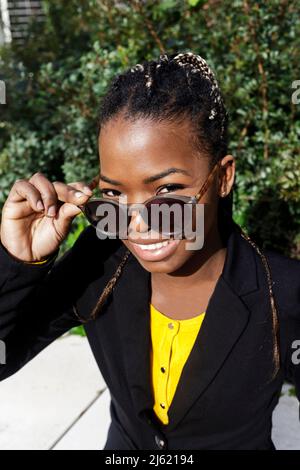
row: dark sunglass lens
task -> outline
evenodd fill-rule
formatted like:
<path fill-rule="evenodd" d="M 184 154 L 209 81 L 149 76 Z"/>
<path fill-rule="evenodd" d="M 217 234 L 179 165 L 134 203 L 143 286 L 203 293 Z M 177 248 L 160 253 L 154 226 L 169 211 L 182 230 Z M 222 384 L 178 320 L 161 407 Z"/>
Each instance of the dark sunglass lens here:
<path fill-rule="evenodd" d="M 186 220 L 184 209 L 185 203 L 183 200 L 174 198 L 158 198 L 160 197 L 154 199 L 147 204 L 145 209 L 141 214 L 144 221 L 154 231 L 162 233 L 167 236 L 182 236 Z"/>
<path fill-rule="evenodd" d="M 99 202 L 93 201 L 89 201 L 84 207 L 84 211 L 85 215 L 90 223 L 94 226 L 96 226 L 99 220 L 99 218 L 96 214 L 98 206 L 99 206 Z"/>
<path fill-rule="evenodd" d="M 101 233 L 108 236 L 118 236 L 126 230 L 129 223 L 129 219 L 125 207 L 123 208 L 121 204 L 120 205 L 114 201 L 97 200 L 99 201 L 90 201 L 86 204 L 84 208 L 84 212 L 87 218 L 92 225 Z"/>

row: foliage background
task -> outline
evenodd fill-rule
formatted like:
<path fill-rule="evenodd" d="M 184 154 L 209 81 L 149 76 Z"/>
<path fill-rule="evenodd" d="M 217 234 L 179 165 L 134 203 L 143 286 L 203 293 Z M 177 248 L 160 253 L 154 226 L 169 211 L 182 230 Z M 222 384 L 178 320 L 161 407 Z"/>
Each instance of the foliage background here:
<path fill-rule="evenodd" d="M 3 203 L 15 179 L 28 177 L 39 170 L 53 180 L 63 180 L 67 182 L 90 179 L 98 169 L 97 140 L 97 118 L 100 101 L 111 78 L 117 73 L 145 59 L 150 59 L 164 52 L 170 53 L 191 50 L 203 56 L 216 73 L 230 114 L 230 152 L 237 158 L 237 173 L 234 191 L 234 217 L 260 246 L 275 249 L 287 255 L 300 258 L 300 153 L 299 148 L 300 126 L 299 114 L 300 106 L 292 103 L 292 83 L 300 77 L 300 1 L 273 0 L 266 2 L 239 0 L 180 0 L 144 1 L 84 0 L 44 0 L 45 22 L 31 25 L 27 41 L 21 47 L 15 44 L 0 51 L 0 78 L 7 83 L 7 105 L 0 107 L 0 207 Z M 71 246 L 86 222 L 79 215 L 73 223 L 73 229 L 62 248 L 61 253 Z"/>

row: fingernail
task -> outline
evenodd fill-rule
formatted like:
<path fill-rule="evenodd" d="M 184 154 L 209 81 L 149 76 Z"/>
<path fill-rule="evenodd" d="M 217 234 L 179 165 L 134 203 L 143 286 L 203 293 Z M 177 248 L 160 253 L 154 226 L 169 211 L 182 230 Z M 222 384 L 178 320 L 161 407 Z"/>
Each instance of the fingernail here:
<path fill-rule="evenodd" d="M 41 200 L 40 199 L 37 203 L 37 209 L 40 211 L 44 210 L 44 206 Z"/>
<path fill-rule="evenodd" d="M 56 212 L 56 207 L 52 205 L 52 206 L 49 207 L 47 213 L 47 215 L 52 217 L 55 216 Z"/>
<path fill-rule="evenodd" d="M 85 196 L 84 195 L 84 193 L 78 191 L 76 192 L 75 193 L 75 197 L 78 198 Z"/>
<path fill-rule="evenodd" d="M 87 186 L 84 186 L 83 191 L 88 194 L 91 195 L 92 194 L 92 190 Z"/>

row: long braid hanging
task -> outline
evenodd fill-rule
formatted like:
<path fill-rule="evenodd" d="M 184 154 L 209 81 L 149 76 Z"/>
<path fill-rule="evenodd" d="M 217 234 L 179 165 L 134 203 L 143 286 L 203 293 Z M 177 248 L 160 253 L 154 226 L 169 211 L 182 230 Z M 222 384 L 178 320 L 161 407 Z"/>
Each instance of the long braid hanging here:
<path fill-rule="evenodd" d="M 241 236 L 251 244 L 251 245 L 257 252 L 261 258 L 263 264 L 266 272 L 268 285 L 271 308 L 272 320 L 273 349 L 273 358 L 274 368 L 271 380 L 275 378 L 280 368 L 280 350 L 279 343 L 280 345 L 279 331 L 279 327 L 278 314 L 272 286 L 273 286 L 274 282 L 272 280 L 269 264 L 266 257 L 259 248 L 242 229 L 240 226 Z"/>
<path fill-rule="evenodd" d="M 130 250 L 126 250 L 124 255 L 115 272 L 111 278 L 106 285 L 99 298 L 94 308 L 91 313 L 89 318 L 85 319 L 80 316 L 75 305 L 73 305 L 73 311 L 75 315 L 82 323 L 86 323 L 92 320 L 96 319 L 97 316 L 106 300 L 112 292 L 119 277 L 120 277 L 122 270 L 128 259 L 131 254 Z"/>
<path fill-rule="evenodd" d="M 102 293 L 99 298 L 91 314 L 91 318 L 94 319 L 96 318 L 98 313 L 101 309 L 105 301 L 112 292 L 119 277 L 120 277 L 122 270 L 128 259 L 131 254 L 130 250 L 126 250 L 126 251 L 113 276 L 108 282 Z"/>
<path fill-rule="evenodd" d="M 175 62 L 185 70 L 188 87 L 191 86 L 192 74 L 199 73 L 204 77 L 208 79 L 211 85 L 211 89 L 210 93 L 213 105 L 210 112 L 208 119 L 213 120 L 218 116 L 220 120 L 220 134 L 224 137 L 226 122 L 228 115 L 224 105 L 217 79 L 205 60 L 200 56 L 191 52 L 186 52 L 171 56 L 164 54 L 160 55 L 159 60 L 151 65 L 148 63 L 147 67 L 141 64 L 137 64 L 129 70 L 131 74 L 144 72 L 144 82 L 148 97 L 150 96 L 155 82 L 154 72 L 165 63 Z M 271 307 L 272 319 L 273 353 L 273 360 L 274 368 L 271 379 L 275 378 L 280 368 L 279 328 L 278 315 L 272 287 L 273 283 L 268 262 L 265 256 L 259 248 L 243 230 L 239 226 L 241 235 L 256 251 L 260 257 L 266 272 Z M 91 314 L 91 320 L 96 318 L 104 303 L 113 290 L 116 283 L 131 252 L 127 249 L 124 256 L 116 270 L 113 276 L 108 282 L 100 296 Z M 74 314 L 84 322 L 87 322 L 79 316 L 74 306 Z M 119 79 L 115 79 L 114 86 L 116 87 Z M 230 196 L 228 195 L 224 200 Z"/>

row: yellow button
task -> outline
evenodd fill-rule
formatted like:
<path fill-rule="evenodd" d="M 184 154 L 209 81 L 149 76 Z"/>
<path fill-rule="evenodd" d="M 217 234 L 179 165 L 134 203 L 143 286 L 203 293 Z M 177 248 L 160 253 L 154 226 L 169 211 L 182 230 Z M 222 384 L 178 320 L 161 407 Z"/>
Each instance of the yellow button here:
<path fill-rule="evenodd" d="M 173 323 L 169 323 L 168 325 L 169 329 L 173 329 L 174 327 Z"/>

